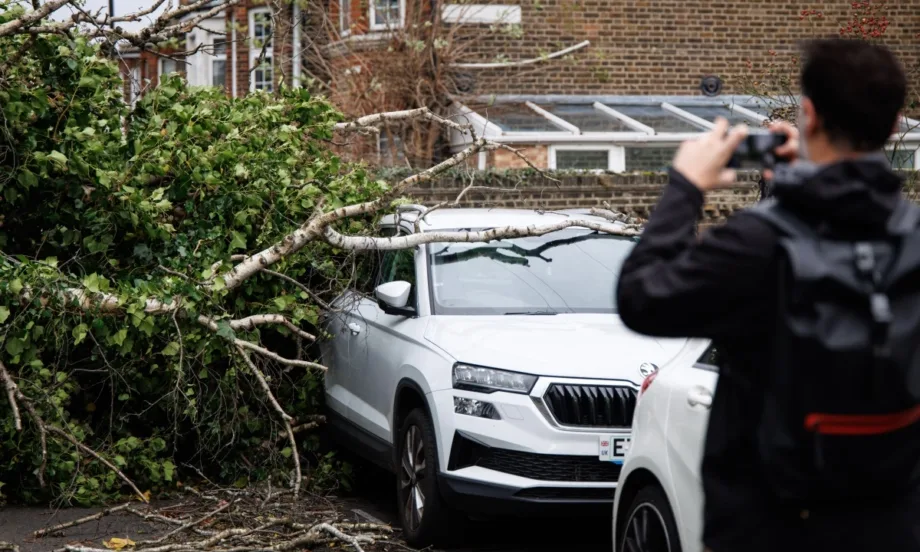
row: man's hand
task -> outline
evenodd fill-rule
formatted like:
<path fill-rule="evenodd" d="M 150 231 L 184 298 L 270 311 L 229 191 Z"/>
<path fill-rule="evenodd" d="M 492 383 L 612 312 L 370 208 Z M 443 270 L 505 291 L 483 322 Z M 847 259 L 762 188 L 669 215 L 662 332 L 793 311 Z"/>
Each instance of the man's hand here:
<path fill-rule="evenodd" d="M 769 131 L 787 135 L 787 142 L 775 150 L 776 157 L 783 160 L 788 163 L 792 163 L 798 160 L 801 139 L 799 130 L 796 126 L 784 121 L 772 123 L 769 127 Z M 764 170 L 763 175 L 764 179 L 769 180 L 773 180 L 774 172 L 771 170 Z"/>
<path fill-rule="evenodd" d="M 721 117 L 716 120 L 715 128 L 700 138 L 683 142 L 678 150 L 673 163 L 673 168 L 684 176 L 702 192 L 730 185 L 735 182 L 735 171 L 726 167 L 735 149 L 747 135 L 747 125 L 739 125 L 729 131 L 729 122 Z"/>

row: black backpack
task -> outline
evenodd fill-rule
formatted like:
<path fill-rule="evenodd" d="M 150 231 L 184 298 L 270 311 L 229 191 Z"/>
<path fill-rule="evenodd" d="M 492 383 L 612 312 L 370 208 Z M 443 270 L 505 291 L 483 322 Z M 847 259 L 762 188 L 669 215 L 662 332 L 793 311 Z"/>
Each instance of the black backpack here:
<path fill-rule="evenodd" d="M 757 446 L 764 475 L 778 498 L 798 503 L 808 503 L 896 496 L 920 484 L 920 242 L 920 208 L 901 198 L 881 240 L 861 242 L 841 241 L 824 237 L 772 198 L 748 210 L 776 228 L 780 237 L 780 288 L 774 355 L 769 373 L 763 375 L 765 401 L 757 431 Z"/>

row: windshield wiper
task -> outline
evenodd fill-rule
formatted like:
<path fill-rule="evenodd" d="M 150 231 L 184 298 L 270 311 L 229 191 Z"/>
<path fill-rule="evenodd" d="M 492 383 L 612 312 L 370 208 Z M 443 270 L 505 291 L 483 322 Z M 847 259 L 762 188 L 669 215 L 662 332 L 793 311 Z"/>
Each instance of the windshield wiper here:
<path fill-rule="evenodd" d="M 503 314 L 508 315 L 536 316 L 540 315 L 550 316 L 556 315 L 559 313 L 555 311 L 523 311 L 519 312 L 507 312 Z"/>

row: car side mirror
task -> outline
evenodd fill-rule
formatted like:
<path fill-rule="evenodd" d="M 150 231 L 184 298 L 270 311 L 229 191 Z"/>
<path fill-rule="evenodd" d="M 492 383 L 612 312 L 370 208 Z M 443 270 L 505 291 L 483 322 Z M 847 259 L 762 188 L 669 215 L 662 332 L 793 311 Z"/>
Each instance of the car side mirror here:
<path fill-rule="evenodd" d="M 415 309 L 408 306 L 409 299 L 411 294 L 412 286 L 409 282 L 403 281 L 394 281 L 379 285 L 375 290 L 375 295 L 378 301 L 378 305 L 386 314 L 411 317 L 416 315 Z"/>

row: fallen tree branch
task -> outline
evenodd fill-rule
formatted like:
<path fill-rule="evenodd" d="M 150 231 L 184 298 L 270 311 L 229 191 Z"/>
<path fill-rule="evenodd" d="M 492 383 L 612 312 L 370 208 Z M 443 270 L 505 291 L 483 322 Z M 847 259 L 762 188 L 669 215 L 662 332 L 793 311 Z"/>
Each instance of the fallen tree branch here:
<path fill-rule="evenodd" d="M 111 507 L 91 515 L 71 521 L 59 524 L 52 527 L 40 529 L 33 532 L 33 537 L 39 538 L 51 534 L 92 521 L 98 520 L 108 515 L 127 509 L 132 503 L 125 503 L 117 506 Z"/>
<path fill-rule="evenodd" d="M 426 232 L 390 237 L 354 236 L 346 236 L 329 227 L 326 230 L 325 237 L 328 243 L 342 249 L 355 250 L 376 250 L 380 251 L 406 249 L 429 243 L 461 243 L 484 242 L 533 236 L 540 236 L 568 228 L 579 227 L 593 230 L 603 233 L 627 237 L 639 235 L 639 231 L 608 223 L 576 218 L 569 218 L 542 226 L 535 225 L 523 226 L 507 226 L 480 231 L 458 232 Z"/>
<path fill-rule="evenodd" d="M 265 376 L 250 358 L 243 346 L 237 343 L 236 348 L 258 381 L 269 401 L 275 410 L 280 416 L 285 426 L 291 448 L 291 453 L 294 460 L 295 467 L 294 490 L 294 498 L 298 496 L 302 480 L 302 474 L 300 461 L 296 442 L 291 424 L 292 417 L 286 413 L 277 401 L 269 386 Z"/>
<path fill-rule="evenodd" d="M 516 61 L 484 63 L 452 63 L 451 67 L 471 69 L 492 69 L 514 67 L 529 65 L 539 63 L 563 56 L 586 47 L 590 45 L 590 41 L 586 40 L 580 43 L 544 56 Z"/>
<path fill-rule="evenodd" d="M 192 528 L 204 522 L 225 510 L 235 503 L 235 500 L 231 500 L 221 505 L 201 518 L 182 525 L 158 538 L 150 541 L 143 541 L 139 544 L 145 545 L 162 543 L 174 535 Z"/>
<path fill-rule="evenodd" d="M 349 122 L 343 122 L 335 124 L 335 130 L 345 132 L 367 129 L 379 132 L 378 124 L 386 122 L 397 122 L 409 120 L 422 119 L 431 121 L 463 133 L 471 133 L 473 128 L 472 124 L 460 124 L 442 117 L 434 113 L 425 107 L 400 111 L 378 113 L 364 116 Z"/>

